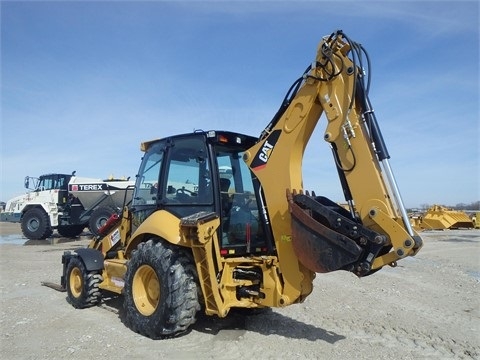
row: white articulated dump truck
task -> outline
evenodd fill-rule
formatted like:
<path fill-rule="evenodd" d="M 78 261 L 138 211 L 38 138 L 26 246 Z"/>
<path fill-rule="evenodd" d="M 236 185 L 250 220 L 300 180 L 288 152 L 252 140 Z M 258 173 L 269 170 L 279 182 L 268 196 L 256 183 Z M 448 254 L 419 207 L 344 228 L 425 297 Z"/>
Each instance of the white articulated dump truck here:
<path fill-rule="evenodd" d="M 63 237 L 75 237 L 82 233 L 87 226 L 95 237 L 99 230 L 113 214 L 119 213 L 125 204 L 131 201 L 135 182 L 128 179 L 110 179 L 104 180 L 93 178 L 76 177 L 74 172 L 70 174 L 48 174 L 35 178 L 27 176 L 25 180 L 25 187 L 30 190 L 25 194 L 14 198 L 7 201 L 1 220 L 11 222 L 20 222 L 23 234 L 27 238 L 33 240 L 45 239 L 52 235 L 55 229 Z"/>

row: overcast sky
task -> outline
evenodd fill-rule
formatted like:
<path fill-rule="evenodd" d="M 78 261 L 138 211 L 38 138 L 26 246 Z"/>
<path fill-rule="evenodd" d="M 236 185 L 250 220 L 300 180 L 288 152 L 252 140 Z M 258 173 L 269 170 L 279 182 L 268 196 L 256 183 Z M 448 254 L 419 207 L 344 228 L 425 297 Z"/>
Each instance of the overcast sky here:
<path fill-rule="evenodd" d="M 391 156 L 390 163 L 407 207 L 416 207 L 426 204 L 454 205 L 479 201 L 479 6 L 477 1 L 264 1 L 49 1 L 1 1 L 1 169 L 0 202 L 23 193 L 23 177 L 77 171 L 77 175 L 97 178 L 135 176 L 141 159 L 140 145 L 142 141 L 195 130 L 224 129 L 258 136 L 271 119 L 291 84 L 314 58 L 321 37 L 339 29 L 365 47 L 373 63 L 370 97 Z M 307 149 L 304 162 L 304 187 L 339 201 L 343 200 L 329 148 L 322 138 L 325 122 L 322 118 Z"/>

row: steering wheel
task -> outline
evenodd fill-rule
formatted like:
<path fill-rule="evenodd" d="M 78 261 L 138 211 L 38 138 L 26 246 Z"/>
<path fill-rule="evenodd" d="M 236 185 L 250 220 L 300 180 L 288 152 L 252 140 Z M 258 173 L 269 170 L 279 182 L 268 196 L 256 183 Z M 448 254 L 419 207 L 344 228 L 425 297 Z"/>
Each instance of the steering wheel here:
<path fill-rule="evenodd" d="M 180 188 L 176 190 L 176 194 L 175 196 L 177 200 L 183 203 L 187 203 L 190 202 L 192 197 L 194 193 L 191 191 L 185 188 Z"/>
<path fill-rule="evenodd" d="M 177 189 L 176 193 L 177 195 L 179 194 L 186 196 L 193 196 L 194 192 L 183 187 L 184 188 L 181 188 Z"/>

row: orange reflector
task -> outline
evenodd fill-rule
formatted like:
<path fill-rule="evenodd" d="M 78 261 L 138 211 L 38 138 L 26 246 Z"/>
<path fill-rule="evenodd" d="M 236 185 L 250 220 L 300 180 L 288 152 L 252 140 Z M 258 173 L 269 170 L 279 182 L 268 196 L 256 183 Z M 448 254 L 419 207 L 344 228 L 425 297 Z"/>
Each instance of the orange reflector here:
<path fill-rule="evenodd" d="M 218 141 L 221 142 L 227 143 L 228 142 L 228 138 L 223 135 L 219 135 L 218 137 Z"/>

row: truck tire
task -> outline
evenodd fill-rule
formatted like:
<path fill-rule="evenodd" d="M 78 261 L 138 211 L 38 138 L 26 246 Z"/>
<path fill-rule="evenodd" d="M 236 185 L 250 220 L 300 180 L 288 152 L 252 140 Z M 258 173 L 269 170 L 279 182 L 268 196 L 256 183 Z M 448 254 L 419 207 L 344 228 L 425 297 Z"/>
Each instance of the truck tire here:
<path fill-rule="evenodd" d="M 49 217 L 43 209 L 37 208 L 30 208 L 23 216 L 21 222 L 21 227 L 23 235 L 27 238 L 31 240 L 42 240 L 52 235 L 53 232 L 50 225 Z"/>
<path fill-rule="evenodd" d="M 84 225 L 70 225 L 66 226 L 58 226 L 57 230 L 59 234 L 63 237 L 73 238 L 81 234 L 83 231 L 85 227 Z"/>
<path fill-rule="evenodd" d="M 68 296 L 68 300 L 72 305 L 74 307 L 80 309 L 90 307 L 98 304 L 101 300 L 101 293 L 98 285 L 103 281 L 100 271 L 93 271 L 87 272 L 87 271 L 83 262 L 78 256 L 74 256 L 70 260 L 67 266 L 66 273 L 66 287 Z"/>
<path fill-rule="evenodd" d="M 157 339 L 177 336 L 189 330 L 190 326 L 196 322 L 196 313 L 200 310 L 199 297 L 199 289 L 196 272 L 192 257 L 185 249 L 163 242 L 158 239 L 151 239 L 144 243 L 141 243 L 133 253 L 127 267 L 125 278 L 124 298 L 125 324 L 134 331 L 150 338 Z"/>
<path fill-rule="evenodd" d="M 97 207 L 92 213 L 89 220 L 89 227 L 90 231 L 94 236 L 98 236 L 99 234 L 99 230 L 116 211 L 113 208 L 109 207 Z"/>

